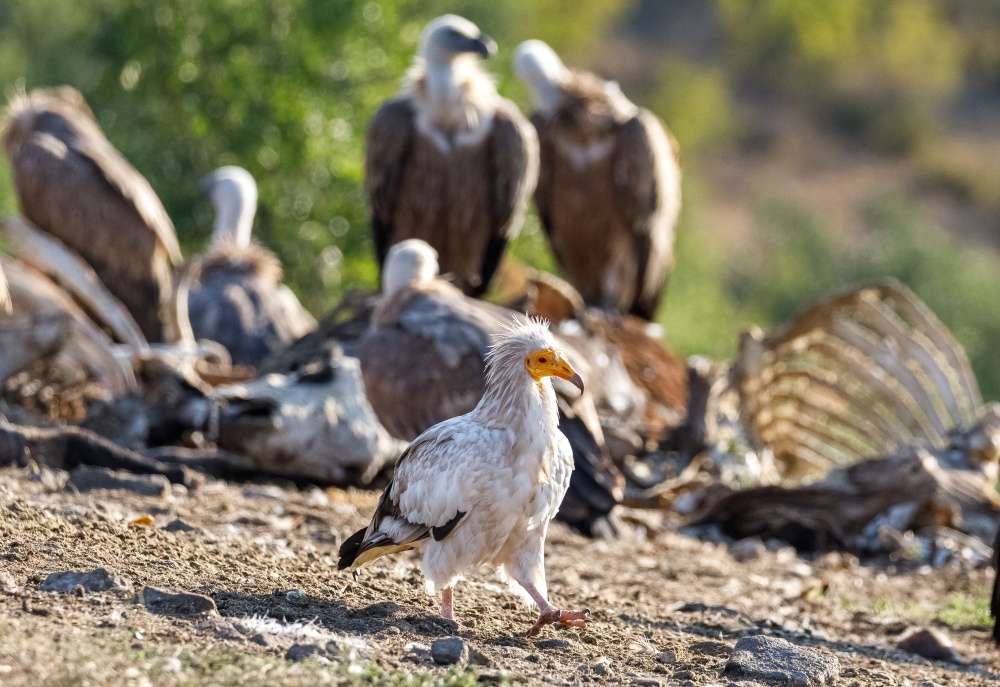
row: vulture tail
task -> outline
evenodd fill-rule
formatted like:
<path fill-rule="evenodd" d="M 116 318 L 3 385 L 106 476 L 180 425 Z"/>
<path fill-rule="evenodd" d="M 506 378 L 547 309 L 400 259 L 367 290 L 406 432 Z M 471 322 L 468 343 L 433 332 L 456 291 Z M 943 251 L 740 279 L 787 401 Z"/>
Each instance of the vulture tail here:
<path fill-rule="evenodd" d="M 338 570 L 344 570 L 350 568 L 354 563 L 360 551 L 365 535 L 367 527 L 359 530 L 343 542 L 339 550 Z"/>

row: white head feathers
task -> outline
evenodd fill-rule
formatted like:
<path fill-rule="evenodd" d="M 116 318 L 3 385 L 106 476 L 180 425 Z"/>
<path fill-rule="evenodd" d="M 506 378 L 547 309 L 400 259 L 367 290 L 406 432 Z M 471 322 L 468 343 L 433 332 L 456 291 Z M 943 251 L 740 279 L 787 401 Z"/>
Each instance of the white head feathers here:
<path fill-rule="evenodd" d="M 226 166 L 216 170 L 202 180 L 201 187 L 208 195 L 216 210 L 216 215 L 212 237 L 212 247 L 217 248 L 224 243 L 233 242 L 238 248 L 246 248 L 250 243 L 253 221 L 257 210 L 258 190 L 255 180 L 247 170 L 237 166 Z"/>
<path fill-rule="evenodd" d="M 520 44 L 514 52 L 513 63 L 517 76 L 529 86 L 536 109 L 550 114 L 558 106 L 562 87 L 569 79 L 571 75 L 570 71 L 551 47 L 541 40 L 529 40 Z"/>
<path fill-rule="evenodd" d="M 439 274 L 438 252 L 422 239 L 408 239 L 392 246 L 387 255 L 382 274 L 382 285 L 383 295 L 387 296 L 404 288 L 422 285 L 432 281 Z"/>

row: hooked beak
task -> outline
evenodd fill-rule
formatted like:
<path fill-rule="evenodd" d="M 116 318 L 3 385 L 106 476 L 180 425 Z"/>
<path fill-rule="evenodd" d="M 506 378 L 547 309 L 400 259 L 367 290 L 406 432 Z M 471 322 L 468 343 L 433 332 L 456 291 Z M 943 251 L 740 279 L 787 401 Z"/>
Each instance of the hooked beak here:
<path fill-rule="evenodd" d="M 566 380 L 578 388 L 582 394 L 585 388 L 582 378 L 565 359 L 560 353 L 550 349 L 541 353 L 541 360 L 537 358 L 529 366 L 529 371 L 537 381 L 546 376 L 554 376 Z"/>
<path fill-rule="evenodd" d="M 479 55 L 484 59 L 488 59 L 497 55 L 497 44 L 491 37 L 485 34 L 481 34 L 479 38 L 472 41 L 472 52 Z"/>

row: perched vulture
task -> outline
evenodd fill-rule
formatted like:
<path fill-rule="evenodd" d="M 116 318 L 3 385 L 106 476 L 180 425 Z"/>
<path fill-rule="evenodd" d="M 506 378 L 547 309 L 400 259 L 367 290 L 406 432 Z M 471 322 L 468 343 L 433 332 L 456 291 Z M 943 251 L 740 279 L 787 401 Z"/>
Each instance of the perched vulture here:
<path fill-rule="evenodd" d="M 534 40 L 523 43 L 515 51 L 514 62 L 518 76 L 529 85 L 535 107 L 531 117 L 539 136 L 541 163 L 535 198 L 540 217 L 562 271 L 590 305 L 653 319 L 665 290 L 667 276 L 672 266 L 676 224 L 681 206 L 680 169 L 675 142 L 655 115 L 629 101 L 614 82 L 605 81 L 590 73 L 568 70 L 553 50 L 543 42 Z"/>
<path fill-rule="evenodd" d="M 478 60 L 494 54 L 497 46 L 472 23 L 452 14 L 433 20 L 423 31 L 417 56 L 399 96 L 383 104 L 372 121 L 367 135 L 365 186 L 370 206 L 373 238 L 379 265 L 383 265 L 390 246 L 408 238 L 421 238 L 437 249 L 441 267 L 466 294 L 478 296 L 487 290 L 509 240 L 519 233 L 529 197 L 537 180 L 538 148 L 535 132 L 513 103 L 499 96 L 491 76 L 482 69 Z"/>
<path fill-rule="evenodd" d="M 555 376 L 567 380 L 583 391 L 584 384 L 542 322 L 522 320 L 494 339 L 487 364 L 485 393 L 471 412 L 434 425 L 414 440 L 399 459 L 393 479 L 381 497 L 370 525 L 345 541 L 340 550 L 339 568 L 355 571 L 382 556 L 421 547 L 422 565 L 428 593 L 442 593 L 442 616 L 454 621 L 453 588 L 464 572 L 486 564 L 497 570 L 505 580 L 516 582 L 539 607 L 539 619 L 528 631 L 528 637 L 538 634 L 545 625 L 557 622 L 568 627 L 585 628 L 588 611 L 561 611 L 548 601 L 544 565 L 544 547 L 548 523 L 553 518 L 568 488 L 573 467 L 572 449 L 559 427 L 557 399 L 548 377 Z"/>
<path fill-rule="evenodd" d="M 173 310 L 173 289 L 171 264 L 180 264 L 181 255 L 174 228 L 162 204 L 145 178 L 135 170 L 105 137 L 82 95 L 71 87 L 61 87 L 17 95 L 10 101 L 2 136 L 22 214 L 36 226 L 58 238 L 90 264 L 111 293 L 125 305 L 149 342 L 172 341 L 178 337 L 176 316 Z"/>
<path fill-rule="evenodd" d="M 486 364 L 491 338 L 500 335 L 517 314 L 510 310 L 466 297 L 456 288 L 437 277 L 438 268 L 434 250 L 421 240 L 411 239 L 392 247 L 383 272 L 383 295 L 373 313 L 370 329 L 361 340 L 358 347 L 366 393 L 376 415 L 393 436 L 409 442 L 435 424 L 473 410 L 488 386 Z M 621 477 L 605 452 L 603 433 L 590 394 L 582 396 L 561 381 L 557 387 L 560 428 L 570 441 L 576 467 L 559 518 L 589 536 L 614 534 L 613 518 L 608 517 L 620 497 Z M 563 344 L 574 365 L 586 373 L 585 361 Z"/>
<path fill-rule="evenodd" d="M 203 188 L 208 194 L 217 212 L 210 250 L 193 264 L 187 275 L 188 293 L 188 314 L 195 338 L 216 341 L 227 348 L 234 364 L 256 366 L 267 356 L 314 329 L 317 321 L 302 306 L 291 290 L 281 283 L 282 271 L 277 257 L 262 246 L 251 241 L 251 232 L 257 205 L 257 188 L 253 177 L 245 169 L 230 166 L 218 169 L 203 181 Z"/>

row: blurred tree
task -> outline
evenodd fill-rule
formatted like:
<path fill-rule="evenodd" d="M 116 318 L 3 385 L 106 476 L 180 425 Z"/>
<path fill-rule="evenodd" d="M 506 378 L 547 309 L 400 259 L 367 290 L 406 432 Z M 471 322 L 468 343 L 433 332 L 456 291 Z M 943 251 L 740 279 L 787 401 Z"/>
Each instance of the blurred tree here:
<path fill-rule="evenodd" d="M 0 6 L 0 85 L 33 87 L 68 83 L 82 89 L 111 141 L 150 179 L 174 220 L 186 250 L 203 247 L 211 223 L 209 206 L 198 195 L 198 178 L 221 164 L 240 164 L 259 180 L 261 209 L 255 229 L 258 238 L 276 250 L 285 264 L 287 278 L 314 311 L 326 310 L 347 286 L 374 286 L 376 278 L 363 193 L 363 144 L 367 123 L 382 100 L 392 95 L 412 58 L 423 24 L 444 11 L 463 11 L 502 44 L 501 62 L 489 66 L 509 75 L 508 58 L 517 40 L 538 36 L 560 47 L 600 41 L 601 29 L 627 5 L 618 0 L 563 0 L 547 4 L 526 0 L 491 4 L 434 0 L 162 0 L 81 0 L 68 7 L 59 0 L 5 0 Z M 0 174 L 0 211 L 14 210 L 5 168 Z M 521 242 L 532 253 L 538 241 Z"/>

